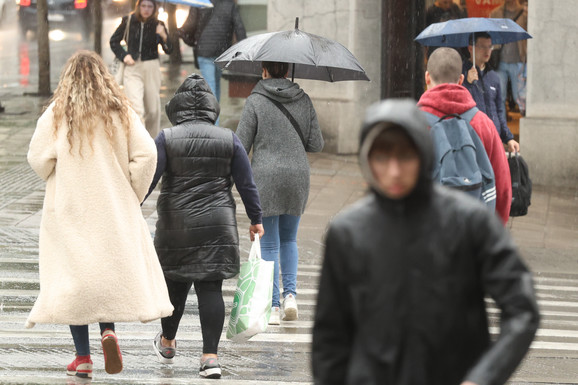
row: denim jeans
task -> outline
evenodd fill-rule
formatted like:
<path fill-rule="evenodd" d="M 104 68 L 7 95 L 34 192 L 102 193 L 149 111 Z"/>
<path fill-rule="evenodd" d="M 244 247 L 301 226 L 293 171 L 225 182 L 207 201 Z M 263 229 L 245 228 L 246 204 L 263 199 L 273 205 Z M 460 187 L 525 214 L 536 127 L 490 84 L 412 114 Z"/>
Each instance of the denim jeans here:
<path fill-rule="evenodd" d="M 262 259 L 269 261 L 274 261 L 274 277 L 272 307 L 280 307 L 279 270 L 279 266 L 281 269 L 283 288 L 283 297 L 292 294 L 296 297 L 296 292 L 298 261 L 298 250 L 296 241 L 298 228 L 300 220 L 300 216 L 282 215 L 278 216 L 263 217 L 263 225 L 265 232 L 261 242 Z"/>
<path fill-rule="evenodd" d="M 78 356 L 85 356 L 90 355 L 89 334 L 89 330 L 88 325 L 69 325 L 75 346 L 76 351 Z M 107 329 L 114 331 L 115 329 L 114 323 L 99 323 L 101 334 Z"/>
<path fill-rule="evenodd" d="M 217 58 L 200 57 L 199 55 L 198 59 L 199 67 L 201 74 L 208 84 L 216 98 L 220 103 L 220 81 L 222 73 L 221 69 L 213 61 Z"/>
<path fill-rule="evenodd" d="M 503 118 L 506 119 L 506 111 L 505 106 L 507 95 L 507 87 L 508 79 L 510 79 L 513 99 L 517 101 L 519 96 L 519 89 L 521 85 L 518 84 L 518 77 L 523 66 L 523 63 L 510 63 L 500 62 L 497 73 L 498 73 L 500 79 L 501 101 L 504 108 L 504 114 Z"/>

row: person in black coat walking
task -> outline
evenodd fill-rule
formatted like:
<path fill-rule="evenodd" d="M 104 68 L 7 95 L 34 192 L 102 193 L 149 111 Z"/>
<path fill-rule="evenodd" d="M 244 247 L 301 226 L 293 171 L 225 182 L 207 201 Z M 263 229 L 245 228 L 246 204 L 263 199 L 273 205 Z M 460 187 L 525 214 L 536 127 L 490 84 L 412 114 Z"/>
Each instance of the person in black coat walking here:
<path fill-rule="evenodd" d="M 198 68 L 219 102 L 221 93 L 220 86 L 220 80 L 222 75 L 222 71 L 213 61 L 232 45 L 234 35 L 237 42 L 246 38 L 246 31 L 239 12 L 239 8 L 234 0 L 211 0 L 213 8 L 203 8 L 191 7 L 187 19 L 180 29 L 180 32 L 192 36 L 194 53 L 198 62 Z"/>
<path fill-rule="evenodd" d="M 474 198 L 431 182 L 434 150 L 425 118 L 412 100 L 389 99 L 370 107 L 362 129 L 359 160 L 363 174 L 370 187 L 370 194 L 333 219 L 328 230 L 314 322 L 312 360 L 315 385 L 363 384 L 368 385 L 397 385 L 416 384 L 443 385 L 504 384 L 525 355 L 535 335 L 539 322 L 539 314 L 531 276 L 512 240 L 496 215 Z M 501 312 L 500 334 L 495 342 L 490 341 L 485 295 L 492 298 Z"/>
<path fill-rule="evenodd" d="M 159 43 L 164 52 L 168 54 L 172 51 L 172 46 L 168 38 L 168 32 L 163 22 L 158 20 L 158 4 L 153 0 L 137 0 L 134 13 L 124 17 L 110 39 L 109 44 L 116 57 L 125 64 L 123 81 L 124 91 L 152 138 L 156 137 L 160 129 L 161 106 L 160 99 L 161 76 L 158 48 Z M 128 23 L 127 50 L 120 43 L 124 38 Z"/>
<path fill-rule="evenodd" d="M 161 319 L 162 329 L 153 341 L 154 349 L 161 363 L 171 364 L 176 351 L 176 334 L 190 288 L 194 284 L 197 299 L 203 339 L 203 353 L 201 359 L 200 375 L 209 378 L 220 378 L 221 370 L 217 358 L 218 343 L 223 329 L 225 310 L 221 289 L 223 280 L 233 277 L 239 273 L 240 267 L 235 201 L 232 192 L 233 181 L 238 190 L 251 223 L 249 229 L 251 241 L 257 233 L 260 237 L 264 234 L 259 196 L 253 177 L 248 157 L 240 141 L 232 131 L 214 125 L 219 113 L 219 104 L 201 75 L 193 74 L 186 79 L 166 106 L 166 112 L 174 127 L 163 130 L 156 139 L 158 158 L 157 168 L 149 194 L 162 176 L 163 182 L 157 205 L 158 218 L 154 243 L 165 277 L 171 301 L 175 309 L 172 316 Z"/>

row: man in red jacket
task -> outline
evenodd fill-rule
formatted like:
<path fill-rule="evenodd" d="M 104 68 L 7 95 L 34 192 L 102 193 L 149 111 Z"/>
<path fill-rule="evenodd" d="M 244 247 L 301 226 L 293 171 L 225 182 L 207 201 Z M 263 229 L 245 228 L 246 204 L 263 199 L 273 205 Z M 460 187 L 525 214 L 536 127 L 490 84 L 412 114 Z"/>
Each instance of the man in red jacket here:
<path fill-rule="evenodd" d="M 464 78 L 462 74 L 462 62 L 459 54 L 455 49 L 442 47 L 435 50 L 428 61 L 425 79 L 428 89 L 419 100 L 418 105 L 422 110 L 440 117 L 451 114 L 461 114 L 477 105 L 468 90 L 462 86 Z M 511 181 L 508 163 L 502 143 L 497 131 L 491 119 L 480 110 L 473 118 L 470 123 L 482 141 L 494 171 L 497 195 L 496 200 L 496 211 L 505 225 L 509 217 L 512 195 Z"/>

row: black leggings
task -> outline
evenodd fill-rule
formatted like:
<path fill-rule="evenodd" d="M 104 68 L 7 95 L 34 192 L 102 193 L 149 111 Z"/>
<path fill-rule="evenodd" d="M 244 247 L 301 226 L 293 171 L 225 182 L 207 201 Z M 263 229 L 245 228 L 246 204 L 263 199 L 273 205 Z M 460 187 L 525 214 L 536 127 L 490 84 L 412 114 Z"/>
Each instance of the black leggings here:
<path fill-rule="evenodd" d="M 223 330 L 225 311 L 224 303 L 222 295 L 222 280 L 217 281 L 195 281 L 194 285 L 197 298 L 201 326 L 203 339 L 203 354 L 217 354 L 220 337 Z M 166 339 L 171 340 L 175 339 L 179 324 L 184 311 L 187 297 L 193 283 L 192 281 L 186 282 L 173 281 L 165 277 L 171 302 L 174 307 L 174 311 L 172 315 L 161 319 L 162 329 L 162 334 Z"/>

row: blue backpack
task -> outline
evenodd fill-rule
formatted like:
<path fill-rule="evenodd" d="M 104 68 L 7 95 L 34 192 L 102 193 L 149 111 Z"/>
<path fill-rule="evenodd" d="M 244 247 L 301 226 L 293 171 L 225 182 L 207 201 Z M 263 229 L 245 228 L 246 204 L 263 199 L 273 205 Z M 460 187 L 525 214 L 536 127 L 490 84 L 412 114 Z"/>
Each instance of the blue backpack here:
<path fill-rule="evenodd" d="M 440 118 L 427 112 L 425 114 L 430 126 L 430 131 L 434 144 L 434 161 L 433 180 L 451 188 L 463 191 L 484 202 L 491 209 L 495 211 L 496 193 L 494 172 L 482 142 L 469 122 L 479 110 L 476 106 L 460 115 L 456 114 L 446 115 Z"/>

